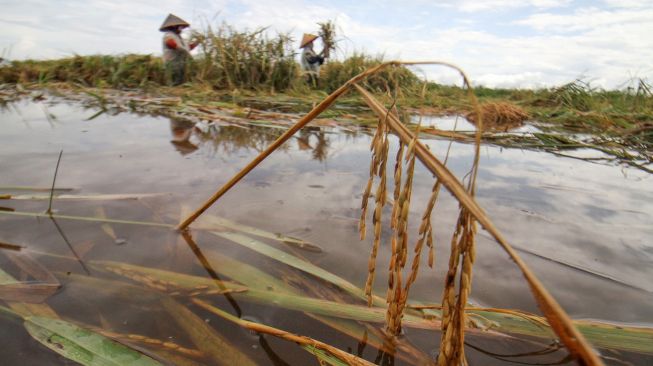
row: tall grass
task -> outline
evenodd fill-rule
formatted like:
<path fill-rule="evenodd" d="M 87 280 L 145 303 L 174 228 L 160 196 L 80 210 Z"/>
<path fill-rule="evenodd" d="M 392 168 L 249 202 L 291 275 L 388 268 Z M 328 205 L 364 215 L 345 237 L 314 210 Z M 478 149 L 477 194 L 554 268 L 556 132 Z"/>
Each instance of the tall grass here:
<path fill-rule="evenodd" d="M 192 39 L 199 42 L 200 55 L 196 57 L 191 75 L 195 81 L 206 82 L 219 89 L 268 89 L 274 91 L 285 91 L 299 78 L 299 66 L 295 61 L 294 40 L 287 34 L 278 34 L 272 37 L 266 36 L 265 27 L 252 31 L 239 31 L 224 22 L 216 30 L 209 26 L 205 30 L 193 32 Z"/>
<path fill-rule="evenodd" d="M 193 40 L 199 42 L 199 53 L 189 62 L 187 79 L 191 82 L 208 84 L 215 89 L 231 90 L 240 89 L 283 92 L 293 89 L 302 91 L 304 82 L 299 65 L 296 61 L 293 38 L 286 34 L 279 34 L 273 37 L 266 36 L 263 29 L 241 32 L 228 25 L 223 25 L 215 30 L 209 27 L 206 31 L 193 33 Z M 12 62 L 10 66 L 0 67 L 0 83 L 32 83 L 65 82 L 79 83 L 85 86 L 112 87 L 141 87 L 149 85 L 166 85 L 165 69 L 161 58 L 150 55 L 130 55 L 121 56 L 99 55 L 73 57 L 55 60 L 36 61 L 32 60 Z M 329 62 L 322 67 L 319 87 L 329 93 L 357 74 L 382 62 L 382 58 L 357 53 L 346 59 Z M 393 88 L 396 81 L 406 91 L 420 81 L 414 73 L 402 67 L 381 72 L 367 81 L 368 86 L 374 91 L 386 91 Z"/>
<path fill-rule="evenodd" d="M 141 87 L 151 84 L 162 84 L 166 81 L 163 63 L 160 58 L 149 55 L 140 55 L 130 54 L 121 56 L 98 55 L 88 56 L 76 56 L 55 60 L 37 61 L 33 60 L 15 61 L 8 66 L 0 67 L 0 82 L 7 83 L 23 83 L 72 82 L 86 86 L 135 87 Z"/>
<path fill-rule="evenodd" d="M 303 96 L 314 92 L 306 83 L 297 61 L 297 44 L 289 34 L 271 34 L 264 28 L 252 30 L 240 30 L 223 22 L 216 26 L 206 26 L 192 34 L 192 39 L 200 44 L 188 66 L 187 80 L 193 84 L 208 85 L 214 90 L 252 90 L 258 92 L 289 92 Z M 647 80 L 635 79 L 626 87 L 616 91 L 607 91 L 593 86 L 587 81 L 577 80 L 559 87 L 535 90 L 476 88 L 477 96 L 484 102 L 498 102 L 508 100 L 536 120 L 551 122 L 574 131 L 612 132 L 635 131 L 638 139 L 651 144 L 650 123 L 653 113 L 653 88 Z M 34 83 L 65 82 L 97 87 L 128 88 L 156 87 L 166 84 L 165 68 L 161 59 L 157 56 L 128 54 L 117 56 L 104 55 L 76 56 L 56 60 L 36 61 L 16 61 L 0 66 L 0 83 Z M 400 66 L 386 69 L 364 81 L 368 90 L 385 93 L 389 91 L 405 107 L 420 108 L 426 105 L 440 113 L 469 113 L 472 108 L 467 101 L 464 88 L 429 83 L 425 85 L 417 75 L 407 68 Z M 344 59 L 328 59 L 321 69 L 318 90 L 330 93 L 355 75 L 383 62 L 383 57 L 356 53 Z M 320 23 L 325 38 L 334 38 L 334 23 Z"/>
<path fill-rule="evenodd" d="M 384 61 L 382 56 L 373 57 L 362 53 L 354 53 L 353 55 L 341 61 L 339 60 L 328 62 L 321 68 L 320 83 L 320 87 L 328 92 L 332 92 L 353 77 L 372 67 L 379 65 Z M 375 91 L 384 92 L 393 88 L 396 81 L 403 89 L 407 90 L 419 83 L 419 78 L 413 73 L 405 67 L 398 67 L 396 68 L 388 68 L 370 77 L 365 81 L 368 88 Z"/>

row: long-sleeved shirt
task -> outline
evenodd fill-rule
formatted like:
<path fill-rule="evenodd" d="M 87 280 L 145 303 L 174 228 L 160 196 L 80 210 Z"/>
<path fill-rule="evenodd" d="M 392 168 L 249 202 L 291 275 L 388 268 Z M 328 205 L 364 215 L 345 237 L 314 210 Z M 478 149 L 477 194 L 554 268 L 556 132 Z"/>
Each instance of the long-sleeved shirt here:
<path fill-rule="evenodd" d="M 301 56 L 301 65 L 304 71 L 319 74 L 320 65 L 324 62 L 324 58 L 322 56 L 318 56 L 313 49 L 312 46 L 304 47 Z"/>
<path fill-rule="evenodd" d="M 191 49 L 183 39 L 181 36 L 172 31 L 165 31 L 163 38 L 163 60 L 166 62 L 170 62 L 179 61 L 185 59 L 188 55 Z"/>

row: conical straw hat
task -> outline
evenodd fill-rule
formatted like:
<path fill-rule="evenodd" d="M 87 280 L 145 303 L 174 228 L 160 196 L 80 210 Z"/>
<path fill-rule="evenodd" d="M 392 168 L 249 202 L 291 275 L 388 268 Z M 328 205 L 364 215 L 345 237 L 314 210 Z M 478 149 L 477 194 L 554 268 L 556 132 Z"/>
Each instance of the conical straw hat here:
<path fill-rule="evenodd" d="M 300 49 L 303 48 L 308 44 L 318 38 L 318 36 L 311 34 L 309 34 L 305 33 L 300 44 Z"/>
<path fill-rule="evenodd" d="M 175 15 L 171 14 L 169 14 L 161 26 L 159 30 L 164 31 L 168 28 L 176 26 L 190 27 L 190 24 Z"/>

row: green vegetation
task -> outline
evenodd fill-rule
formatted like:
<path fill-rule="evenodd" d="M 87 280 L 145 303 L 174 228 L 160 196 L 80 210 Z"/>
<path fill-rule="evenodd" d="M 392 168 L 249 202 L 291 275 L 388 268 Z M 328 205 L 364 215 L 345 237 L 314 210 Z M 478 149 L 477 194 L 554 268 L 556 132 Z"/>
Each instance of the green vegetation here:
<path fill-rule="evenodd" d="M 142 87 L 153 85 L 162 85 L 166 82 L 163 62 L 160 58 L 149 55 L 138 55 L 108 56 L 97 55 L 93 56 L 77 56 L 56 60 L 36 61 L 32 60 L 12 62 L 10 66 L 0 67 L 0 83 L 37 83 L 41 85 L 53 82 L 64 82 L 86 86 L 124 88 Z"/>
<path fill-rule="evenodd" d="M 280 34 L 272 38 L 265 37 L 264 28 L 253 31 L 239 31 L 225 23 L 214 30 L 211 26 L 202 32 L 193 32 L 192 41 L 198 42 L 200 54 L 190 66 L 191 78 L 194 82 L 205 83 L 216 89 L 245 89 L 279 91 L 287 90 L 295 84 L 300 75 L 299 67 L 294 58 L 294 44 L 292 38 L 287 34 Z"/>

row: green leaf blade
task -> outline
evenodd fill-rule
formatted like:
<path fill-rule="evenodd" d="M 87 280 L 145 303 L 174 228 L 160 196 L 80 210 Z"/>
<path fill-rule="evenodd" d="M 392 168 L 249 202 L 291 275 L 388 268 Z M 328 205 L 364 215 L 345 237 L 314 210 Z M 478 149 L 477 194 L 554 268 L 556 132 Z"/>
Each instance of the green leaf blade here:
<path fill-rule="evenodd" d="M 66 358 L 87 366 L 162 366 L 162 364 L 146 355 L 142 354 L 108 338 L 91 331 L 62 320 L 35 316 L 36 317 L 26 317 L 24 324 L 29 334 L 36 340 L 43 345 Z"/>

